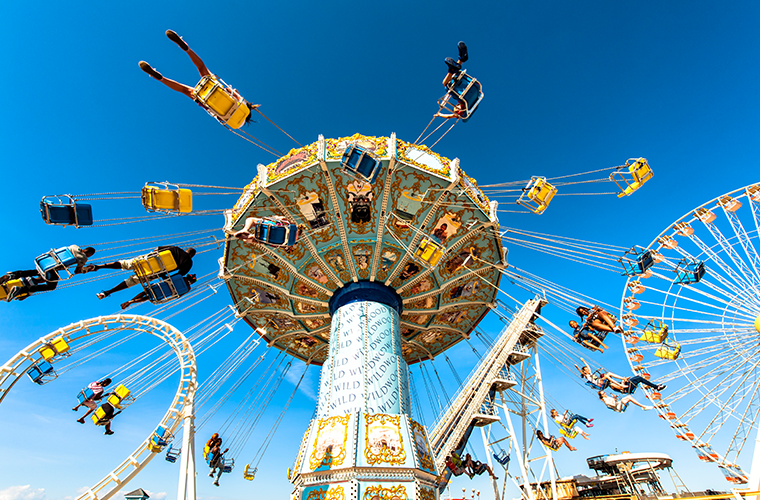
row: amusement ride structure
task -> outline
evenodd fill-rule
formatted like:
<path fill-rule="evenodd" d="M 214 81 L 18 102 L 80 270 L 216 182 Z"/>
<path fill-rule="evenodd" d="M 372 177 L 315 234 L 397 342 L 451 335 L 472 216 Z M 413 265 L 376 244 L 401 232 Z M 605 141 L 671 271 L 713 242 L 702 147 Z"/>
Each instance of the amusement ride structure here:
<path fill-rule="evenodd" d="M 297 500 L 436 500 L 455 476 L 490 473 L 495 498 L 503 500 L 510 480 L 526 500 L 563 496 L 553 454 L 584 431 L 575 425 L 581 418 L 552 397 L 543 380 L 540 363 L 547 360 L 577 378 L 571 365 L 605 350 L 619 335 L 633 375 L 667 384 L 667 390 L 641 386 L 662 420 L 706 462 L 716 463 L 730 483 L 760 487 L 760 447 L 756 447 L 750 475 L 739 464 L 739 455 L 756 435 L 760 401 L 758 334 L 760 330 L 760 185 L 747 186 L 701 205 L 663 231 L 646 247 L 625 248 L 506 227 L 498 223 L 499 204 L 513 203 L 523 211 L 542 215 L 555 197 L 572 184 L 606 183 L 618 198 L 633 194 L 654 176 L 646 158 L 631 158 L 622 165 L 554 178 L 540 177 L 479 187 L 455 159 L 445 158 L 423 144 L 443 123 L 420 141 L 359 135 L 319 139 L 257 167 L 257 176 L 244 188 L 149 182 L 140 193 L 45 196 L 40 205 L 45 223 L 81 227 L 100 225 L 91 200 L 140 198 L 149 215 L 130 218 L 137 221 L 178 216 L 224 214 L 224 249 L 215 272 L 199 279 L 182 268 L 183 246 L 222 248 L 212 229 L 114 242 L 111 250 L 140 245 L 127 265 L 111 264 L 87 270 L 119 269 L 144 291 L 138 300 L 160 305 L 154 316 L 186 303 L 166 320 L 227 287 L 232 303 L 182 333 L 159 317 L 118 314 L 82 321 L 57 330 L 24 348 L 0 368 L 0 403 L 24 374 L 40 386 L 144 332 L 162 340 L 164 355 L 157 348 L 116 370 L 121 382 L 100 401 L 85 387 L 77 398 L 94 406 L 93 423 L 103 425 L 156 386 L 179 372 L 179 386 L 168 410 L 143 444 L 79 499 L 109 500 L 162 451 L 169 462 L 180 461 L 178 500 L 196 499 L 195 436 L 254 373 L 261 373 L 221 427 L 232 458 L 221 459 L 211 440 L 202 453 L 214 472 L 229 473 L 294 362 L 305 365 L 302 376 L 242 477 L 255 481 L 260 462 L 310 366 L 321 366 L 317 405 L 288 474 Z M 507 264 L 507 244 L 516 244 L 626 276 L 619 319 L 609 305 Z M 50 291 L 79 272 L 75 248 L 53 249 L 35 260 L 36 271 L 0 282 L 1 299 L 28 299 L 41 284 Z M 269 152 L 241 128 L 253 108 L 212 74 L 195 88 L 194 99 L 226 128 Z M 483 99 L 481 83 L 463 71 L 449 81 L 441 106 L 466 122 Z M 670 468 L 669 456 L 628 454 L 597 459 L 591 468 L 624 470 L 633 479 L 644 477 L 659 495 L 654 469 Z M 196 357 L 233 331 L 239 321 L 253 330 L 204 382 L 196 380 Z M 479 358 L 470 375 L 461 380 L 445 351 L 460 343 L 466 343 Z M 440 388 L 436 421 L 425 426 L 412 368 L 416 366 L 429 397 Z M 193 194 L 240 194 L 232 209 L 193 210 Z M 573 336 L 541 314 L 547 304 L 580 317 Z M 433 361 L 444 358 L 459 384 L 450 397 Z M 478 327 L 489 311 L 506 324 L 496 339 Z M 470 441 L 479 430 L 487 461 L 472 459 Z M 530 295 L 516 300 L 501 287 L 506 280 Z M 607 372 L 583 361 L 588 370 L 587 386 Z M 247 363 L 261 342 L 272 350 Z M 568 179 L 608 170 L 602 179 Z M 562 409 L 568 420 L 547 411 L 549 405 Z M 554 419 L 560 439 L 552 435 L 548 414 Z M 486 346 L 482 355 L 470 342 L 478 339 Z M 618 392 L 632 397 L 637 384 Z M 191 193 L 190 187 L 208 188 L 213 192 Z M 629 403 L 608 408 L 623 412 Z"/>

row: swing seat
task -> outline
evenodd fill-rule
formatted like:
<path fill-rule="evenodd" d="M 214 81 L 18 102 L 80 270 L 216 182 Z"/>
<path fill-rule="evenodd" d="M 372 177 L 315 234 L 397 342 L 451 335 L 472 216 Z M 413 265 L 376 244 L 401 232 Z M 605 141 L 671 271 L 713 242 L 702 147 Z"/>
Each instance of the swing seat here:
<path fill-rule="evenodd" d="M 70 195 L 61 195 L 59 196 L 47 196 L 43 197 L 40 203 L 40 210 L 42 217 L 46 224 L 59 225 L 73 225 L 77 228 L 81 226 L 89 226 L 93 224 L 92 209 L 90 204 L 77 203 Z"/>
<path fill-rule="evenodd" d="M 0 300 L 7 300 L 7 296 L 13 288 L 19 287 L 23 287 L 27 285 L 26 278 L 21 278 L 7 281 L 7 282 L 0 286 Z M 15 297 L 14 300 L 28 296 L 29 294 L 25 292 L 22 292 Z"/>
<path fill-rule="evenodd" d="M 650 343 L 656 344 L 660 344 L 664 342 L 668 335 L 668 326 L 664 323 L 658 320 L 651 320 L 645 327 L 640 338 L 640 340 Z"/>
<path fill-rule="evenodd" d="M 645 274 L 654 264 L 653 252 L 648 249 L 640 253 L 638 249 L 634 246 L 629 250 L 618 260 L 624 268 L 623 276 L 635 276 Z"/>
<path fill-rule="evenodd" d="M 213 75 L 208 75 L 203 77 L 194 89 L 195 100 L 201 104 L 216 118 L 233 129 L 238 129 L 243 125 L 250 114 L 250 110 L 243 99 L 234 97 L 227 85 L 219 79 Z"/>
<path fill-rule="evenodd" d="M 223 473 L 231 473 L 234 467 L 234 458 L 229 458 L 231 459 L 224 459 L 222 469 Z"/>
<path fill-rule="evenodd" d="M 493 453 L 493 457 L 501 464 L 505 467 L 509 462 L 511 458 L 503 449 L 500 453 Z"/>
<path fill-rule="evenodd" d="M 71 266 L 76 264 L 76 259 L 71 250 L 67 247 L 63 247 L 56 249 L 52 249 L 48 252 L 40 256 L 35 259 L 35 266 L 40 276 L 47 276 L 47 273 L 52 272 L 59 273 L 59 271 L 64 271 L 69 275 L 62 279 L 69 279 L 73 274 L 67 269 Z"/>
<path fill-rule="evenodd" d="M 415 253 L 416 258 L 417 257 L 430 267 L 435 267 L 443 256 L 443 247 L 430 238 L 425 237 L 422 240 L 418 248 Z"/>
<path fill-rule="evenodd" d="M 517 202 L 519 204 L 526 207 L 534 213 L 539 214 L 543 213 L 557 192 L 557 188 L 551 184 L 543 177 L 531 177 L 531 181 L 527 184 Z"/>
<path fill-rule="evenodd" d="M 250 464 L 246 464 L 243 475 L 244 479 L 251 481 L 254 479 L 257 471 L 257 468 L 250 469 Z"/>
<path fill-rule="evenodd" d="M 151 284 L 145 288 L 151 303 L 156 304 L 161 304 L 183 295 L 189 291 L 189 289 L 182 275 L 176 273 L 165 277 L 162 281 Z"/>
<path fill-rule="evenodd" d="M 113 392 L 107 399 L 107 403 L 111 404 L 115 408 L 122 409 L 132 402 L 133 398 L 130 398 L 131 391 L 122 384 L 119 384 Z"/>
<path fill-rule="evenodd" d="M 275 247 L 290 247 L 296 245 L 299 234 L 299 230 L 297 225 L 284 219 L 274 218 L 254 218 L 254 225 L 249 232 L 254 236 L 256 240 L 264 244 Z"/>
<path fill-rule="evenodd" d="M 381 162 L 374 158 L 369 151 L 362 147 L 351 143 L 346 149 L 341 160 L 341 165 L 345 171 L 358 176 L 363 180 L 371 184 L 374 182 L 379 174 Z"/>
<path fill-rule="evenodd" d="M 562 424 L 559 428 L 559 433 L 566 437 L 573 439 L 578 435 L 578 431 L 573 428 L 575 427 L 566 427 Z"/>
<path fill-rule="evenodd" d="M 32 381 L 38 385 L 42 385 L 58 377 L 53 367 L 49 362 L 43 360 L 34 364 L 27 370 L 27 374 Z"/>
<path fill-rule="evenodd" d="M 66 355 L 70 348 L 63 336 L 60 336 L 55 338 L 50 342 L 38 350 L 45 361 L 49 361 L 57 356 L 62 356 Z"/>
<path fill-rule="evenodd" d="M 673 340 L 665 340 L 657 349 L 653 355 L 662 359 L 675 360 L 679 357 L 681 351 L 681 347 L 679 343 Z"/>
<path fill-rule="evenodd" d="M 636 159 L 628 159 L 625 165 L 617 168 L 610 176 L 610 180 L 616 183 L 621 192 L 616 196 L 619 198 L 630 195 L 639 189 L 649 180 L 653 177 L 653 172 L 645 158 L 640 158 Z"/>
<path fill-rule="evenodd" d="M 170 445 L 166 452 L 165 459 L 167 461 L 171 463 L 176 463 L 177 457 L 178 459 L 181 453 L 181 448 L 179 448 L 175 450 L 173 449 L 172 445 Z"/>
<path fill-rule="evenodd" d="M 166 183 L 156 183 L 148 182 L 142 189 L 142 203 L 145 209 L 150 212 L 176 213 L 176 214 L 192 212 L 192 191 L 188 189 L 179 188 L 179 186 Z"/>
<path fill-rule="evenodd" d="M 706 272 L 704 263 L 703 261 L 689 260 L 686 258 L 680 261 L 674 271 L 676 274 L 675 284 L 684 285 L 688 285 L 698 283 L 704 276 Z"/>
<path fill-rule="evenodd" d="M 100 426 L 104 425 L 110 421 L 114 417 L 115 409 L 108 401 L 99 407 L 91 417 L 91 419 L 96 426 Z"/>
<path fill-rule="evenodd" d="M 172 437 L 166 427 L 159 425 L 154 432 L 147 447 L 150 451 L 154 453 L 158 453 L 162 451 L 164 447 L 168 444 Z"/>
<path fill-rule="evenodd" d="M 91 400 L 95 397 L 93 390 L 88 387 L 83 389 L 76 395 L 80 405 L 84 403 L 86 401 Z"/>
<path fill-rule="evenodd" d="M 177 269 L 177 265 L 172 254 L 169 250 L 164 250 L 160 252 L 154 252 L 135 258 L 133 264 L 133 270 L 138 277 L 149 279 L 159 274 L 171 272 Z"/>
<path fill-rule="evenodd" d="M 462 122 L 467 122 L 478 107 L 484 96 L 481 83 L 463 70 L 450 80 L 446 87 L 448 91 L 447 95 L 440 99 L 438 103 L 440 107 L 450 112 L 454 113 L 454 108 L 458 103 L 463 103 L 466 111 L 462 117 Z"/>

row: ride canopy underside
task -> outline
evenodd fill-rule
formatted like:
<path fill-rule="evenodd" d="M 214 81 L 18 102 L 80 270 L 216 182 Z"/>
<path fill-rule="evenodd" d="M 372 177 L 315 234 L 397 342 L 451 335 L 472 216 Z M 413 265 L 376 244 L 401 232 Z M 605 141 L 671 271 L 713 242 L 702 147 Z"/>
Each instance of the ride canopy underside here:
<path fill-rule="evenodd" d="M 300 359 L 321 365 L 327 357 L 330 334 L 330 297 L 351 282 L 372 281 L 391 287 L 402 298 L 403 310 L 400 317 L 402 358 L 408 363 L 430 359 L 468 336 L 495 302 L 502 270 L 507 264 L 498 229 L 496 202 L 491 202 L 460 168 L 458 159 L 449 160 L 426 148 L 391 137 L 370 137 L 357 134 L 346 138 L 324 139 L 292 151 L 272 164 L 258 166 L 258 174 L 232 209 L 226 212 L 225 232 L 232 233 L 243 228 L 247 217 L 284 218 L 299 225 L 298 242 L 293 246 L 276 247 L 229 238 L 220 265 L 220 275 L 226 282 L 238 314 L 262 335 L 267 343 Z M 345 157 L 358 150 L 372 161 L 353 169 Z"/>

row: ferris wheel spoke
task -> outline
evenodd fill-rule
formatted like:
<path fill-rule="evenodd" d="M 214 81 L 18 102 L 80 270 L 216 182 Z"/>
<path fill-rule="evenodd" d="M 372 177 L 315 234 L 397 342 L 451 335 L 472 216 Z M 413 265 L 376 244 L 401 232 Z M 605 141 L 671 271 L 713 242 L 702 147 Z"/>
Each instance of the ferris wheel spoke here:
<path fill-rule="evenodd" d="M 731 440 L 725 455 L 727 459 L 731 459 L 731 455 L 733 455 L 732 462 L 737 462 L 740 454 L 748 438 L 751 431 L 754 427 L 753 423 L 756 421 L 760 412 L 760 390 L 760 384 L 756 383 L 751 397 L 743 415 Z"/>
<path fill-rule="evenodd" d="M 711 299 L 727 306 L 732 304 L 731 302 L 724 299 L 708 293 L 696 287 L 691 286 L 687 288 L 693 292 L 703 296 Z M 657 288 L 652 287 L 647 290 L 657 291 L 666 295 L 671 295 L 670 291 L 661 290 Z M 727 294 L 726 295 L 729 299 L 734 297 Z M 659 275 L 657 273 L 653 273 L 654 277 Z M 666 278 L 661 275 L 658 276 L 664 279 Z M 672 283 L 672 281 L 669 282 Z"/>
<path fill-rule="evenodd" d="M 687 423 L 690 422 L 704 411 L 710 409 L 721 408 L 721 403 L 719 397 L 729 388 L 732 383 L 721 387 L 717 384 L 711 384 L 721 389 L 716 390 L 712 389 L 707 385 L 722 376 L 723 376 L 722 382 L 724 383 L 732 378 L 739 368 L 735 366 L 733 370 L 722 370 L 709 376 L 702 376 L 692 383 L 702 396 L 692 406 L 684 412 L 681 420 Z M 699 438 L 701 439 L 709 429 L 709 425 L 702 433 Z"/>
<path fill-rule="evenodd" d="M 747 282 L 730 266 L 705 243 L 695 234 L 693 234 L 688 237 L 692 242 L 700 248 L 704 253 L 710 257 L 711 261 L 724 271 L 727 275 L 737 283 L 743 285 L 739 290 L 739 294 L 744 294 L 747 288 L 752 288 L 748 282 Z M 712 224 L 703 224 L 706 226 L 710 226 Z"/>
<path fill-rule="evenodd" d="M 745 399 L 748 393 L 752 392 L 757 382 L 757 377 L 755 371 L 757 367 L 757 360 L 748 370 L 744 371 L 741 377 L 737 381 L 721 385 L 726 388 L 718 393 L 719 396 L 728 391 L 728 388 L 735 385 L 733 392 L 725 399 L 718 412 L 708 424 L 704 432 L 700 437 L 702 439 L 707 434 L 711 435 L 706 441 L 711 441 L 722 425 L 732 416 L 736 417 L 735 411 L 738 407 Z M 752 383 L 748 385 L 747 382 L 752 376 Z M 746 409 L 742 414 L 746 414 Z"/>
<path fill-rule="evenodd" d="M 718 227 L 713 223 L 703 223 L 707 228 L 737 268 L 751 288 L 760 289 L 760 282 L 754 272 L 750 269 Z"/>
<path fill-rule="evenodd" d="M 736 235 L 738 240 L 746 255 L 749 261 L 749 269 L 754 272 L 755 282 L 760 278 L 760 257 L 753 245 L 750 238 L 736 212 L 730 212 L 724 205 L 723 210 Z"/>

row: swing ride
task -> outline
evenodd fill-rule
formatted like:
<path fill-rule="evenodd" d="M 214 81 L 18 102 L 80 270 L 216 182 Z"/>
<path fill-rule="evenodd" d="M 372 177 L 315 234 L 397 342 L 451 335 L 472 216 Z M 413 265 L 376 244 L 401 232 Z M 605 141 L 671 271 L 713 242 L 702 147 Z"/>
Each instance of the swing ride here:
<path fill-rule="evenodd" d="M 590 350 L 603 354 L 610 339 L 619 335 L 634 375 L 669 383 L 670 391 L 641 388 L 679 440 L 691 443 L 701 460 L 716 463 L 730 482 L 743 485 L 750 479 L 737 462 L 759 415 L 756 342 L 760 329 L 760 259 L 754 242 L 760 229 L 760 186 L 748 186 L 701 205 L 657 236 L 649 246 L 627 249 L 500 225 L 499 212 L 544 213 L 561 195 L 609 195 L 612 200 L 632 195 L 654 176 L 646 158 L 630 158 L 622 165 L 555 177 L 535 176 L 521 180 L 481 186 L 464 172 L 457 160 L 444 157 L 418 141 L 360 135 L 319 139 L 282 155 L 241 129 L 253 109 L 216 76 L 204 76 L 193 91 L 197 102 L 226 129 L 278 157 L 268 165 L 258 164 L 256 177 L 243 188 L 150 181 L 140 191 L 44 196 L 39 208 L 45 224 L 86 228 L 175 217 L 224 215 L 224 247 L 215 272 L 191 287 L 169 250 L 131 252 L 129 268 L 155 308 L 152 317 L 122 314 L 81 321 L 58 330 L 27 346 L 0 368 L 0 403 L 23 374 L 38 386 L 52 383 L 68 370 L 119 345 L 121 339 L 145 332 L 159 338 L 168 349 L 163 355 L 156 348 L 118 370 L 126 374 L 100 402 L 90 388 L 76 395 L 80 404 L 97 401 L 90 421 L 106 426 L 160 383 L 179 371 L 180 383 L 168 411 L 136 451 L 79 499 L 109 500 L 158 453 L 179 466 L 178 500 L 196 499 L 195 435 L 217 423 L 213 419 L 242 386 L 245 392 L 202 454 L 208 466 L 222 474 L 235 472 L 252 481 L 310 366 L 321 366 L 317 406 L 287 475 L 297 499 L 439 499 L 454 476 L 489 473 L 496 498 L 502 498 L 510 480 L 527 500 L 568 497 L 555 468 L 555 454 L 575 451 L 568 441 L 586 435 L 576 427 L 579 417 L 552 397 L 541 375 L 542 359 L 565 369 Z M 627 279 L 618 319 L 608 312 L 612 306 L 507 264 L 507 245 L 516 245 L 620 273 Z M 483 99 L 482 83 L 463 71 L 451 79 L 438 105 L 468 121 Z M 174 309 L 167 319 L 214 295 L 223 284 L 232 300 L 189 335 L 157 318 Z M 196 380 L 196 357 L 229 333 L 240 320 L 252 330 L 202 384 Z M 650 471 L 670 468 L 671 458 L 654 453 L 589 458 L 589 467 L 608 472 L 627 463 L 629 475 L 651 478 Z M 248 464 L 239 459 L 292 367 L 305 365 L 295 386 Z M 41 254 L 33 263 L 42 281 L 55 282 L 71 279 L 76 260 L 68 247 Z M 581 317 L 578 333 L 598 323 L 589 339 L 574 338 L 540 313 L 547 304 Z M 139 200 L 148 215 L 98 219 L 93 201 Z M 470 375 L 461 380 L 446 352 L 463 342 L 479 357 Z M 198 210 L 198 195 L 239 194 L 233 208 Z M 509 306 L 500 301 L 502 280 L 530 292 L 530 298 Z M 436 419 L 425 425 L 413 370 L 418 370 Z M 490 311 L 507 325 L 494 340 L 478 326 Z M 444 385 L 433 362 L 445 359 L 460 387 Z M 487 462 L 477 461 L 470 440 L 479 428 Z M 596 183 L 615 192 L 576 193 L 573 186 Z M 566 418 L 549 427 L 548 407 L 559 408 Z M 19 279 L 1 283 L 0 298 L 24 283 Z M 478 339 L 486 346 L 482 356 L 470 342 Z M 249 361 L 261 342 L 267 352 Z M 596 379 L 610 374 L 594 364 Z M 200 239 L 200 231 L 176 236 Z M 613 410 L 625 412 L 628 401 Z"/>

